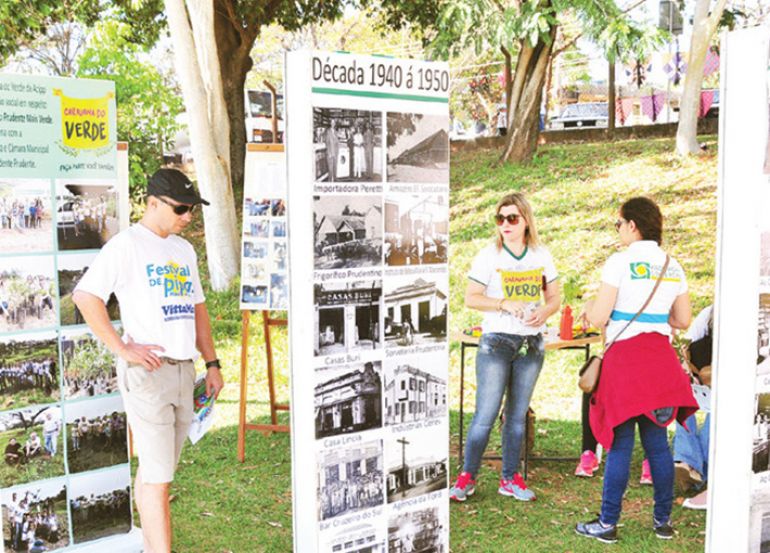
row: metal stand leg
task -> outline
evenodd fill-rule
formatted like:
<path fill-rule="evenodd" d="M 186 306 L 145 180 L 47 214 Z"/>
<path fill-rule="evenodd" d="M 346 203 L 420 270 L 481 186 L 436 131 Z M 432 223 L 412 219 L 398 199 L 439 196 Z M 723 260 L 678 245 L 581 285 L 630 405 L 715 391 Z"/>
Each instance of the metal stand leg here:
<path fill-rule="evenodd" d="M 458 460 L 459 470 L 462 471 L 464 459 L 463 443 L 464 427 L 464 377 L 465 355 L 465 350 L 466 346 L 464 342 L 461 345 L 461 363 L 460 386 L 460 396 L 459 419 L 459 437 Z"/>

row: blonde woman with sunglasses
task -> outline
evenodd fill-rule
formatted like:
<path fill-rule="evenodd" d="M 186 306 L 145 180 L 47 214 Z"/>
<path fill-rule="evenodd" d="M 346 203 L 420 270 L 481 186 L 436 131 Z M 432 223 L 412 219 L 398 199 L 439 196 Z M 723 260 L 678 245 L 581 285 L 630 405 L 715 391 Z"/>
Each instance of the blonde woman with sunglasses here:
<path fill-rule="evenodd" d="M 531 501 L 536 498 L 518 471 L 521 449 L 529 403 L 544 360 L 544 345 L 542 333 L 547 319 L 560 309 L 560 292 L 557 272 L 549 252 L 539 241 L 532 210 L 526 198 L 520 193 L 513 193 L 502 198 L 497 204 L 494 219 L 496 226 L 494 243 L 481 250 L 472 264 L 465 296 L 465 306 L 483 312 L 482 334 L 476 360 L 477 393 L 475 413 L 468 434 L 463 471 L 450 491 L 450 498 L 456 501 L 464 501 L 475 492 L 476 479 L 491 431 L 505 397 L 502 437 L 503 463 L 498 494 L 524 501 Z"/>

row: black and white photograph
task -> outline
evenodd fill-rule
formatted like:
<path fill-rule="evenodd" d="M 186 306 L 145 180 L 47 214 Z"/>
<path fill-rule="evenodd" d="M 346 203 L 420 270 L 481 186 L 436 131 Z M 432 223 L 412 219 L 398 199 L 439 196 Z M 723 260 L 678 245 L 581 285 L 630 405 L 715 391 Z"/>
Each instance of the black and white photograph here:
<path fill-rule="evenodd" d="M 314 107 L 313 113 L 314 172 L 316 182 L 382 182 L 383 147 L 382 128 L 382 112 L 334 108 L 322 108 Z"/>
<path fill-rule="evenodd" d="M 753 491 L 750 502 L 750 513 L 749 542 L 748 553 L 770 553 L 770 489 L 761 489 Z"/>
<path fill-rule="evenodd" d="M 242 271 L 244 282 L 254 283 L 255 282 L 262 282 L 267 283 L 268 279 L 267 260 L 249 260 L 243 260 Z"/>
<path fill-rule="evenodd" d="M 83 276 L 96 256 L 97 252 L 59 255 L 57 260 L 58 264 L 59 292 L 61 300 L 60 307 L 61 326 L 86 324 L 82 315 L 72 299 L 72 294 L 77 284 Z M 112 322 L 120 319 L 118 300 L 112 293 L 107 303 L 108 313 Z"/>
<path fill-rule="evenodd" d="M 755 397 L 755 415 L 753 429 L 753 446 L 752 469 L 755 474 L 770 470 L 770 392 L 757 394 Z"/>
<path fill-rule="evenodd" d="M 377 196 L 315 196 L 314 204 L 315 270 L 380 266 L 382 263 L 382 207 L 381 198 Z"/>
<path fill-rule="evenodd" d="M 429 355 L 411 356 L 406 360 L 396 357 L 387 359 L 384 363 L 383 382 L 384 408 L 384 425 L 393 425 L 420 421 L 447 416 L 447 386 L 446 379 L 435 375 L 432 371 L 440 371 L 442 375 L 446 375 L 446 363 L 438 363 L 434 357 Z"/>
<path fill-rule="evenodd" d="M 68 403 L 66 411 L 66 432 L 68 443 L 68 464 L 70 473 L 81 472 L 121 464 L 128 462 L 126 416 L 120 395 Z"/>
<path fill-rule="evenodd" d="M 415 431 L 388 439 L 385 446 L 386 454 L 386 486 L 388 503 L 411 498 L 447 488 L 447 460 L 445 447 L 435 441 L 436 431 L 432 428 Z"/>
<path fill-rule="evenodd" d="M 288 259 L 287 244 L 285 241 L 275 241 L 273 244 L 273 254 L 272 263 L 274 271 L 286 271 Z"/>
<path fill-rule="evenodd" d="M 758 376 L 770 373 L 770 293 L 759 294 L 757 341 L 757 374 Z"/>
<path fill-rule="evenodd" d="M 269 243 L 266 241 L 258 241 L 244 240 L 243 247 L 243 255 L 245 258 L 256 259 L 264 259 L 268 257 L 269 247 Z"/>
<path fill-rule="evenodd" d="M 356 365 L 349 365 L 338 367 L 327 367 L 316 369 L 315 374 L 316 381 L 315 390 L 315 419 L 316 439 L 341 434 L 358 432 L 382 427 L 382 408 L 381 404 L 382 390 L 381 361 L 375 361 Z"/>
<path fill-rule="evenodd" d="M 251 217 L 244 222 L 244 235 L 251 238 L 261 238 L 265 239 L 270 237 L 270 222 L 269 218 Z"/>
<path fill-rule="evenodd" d="M 56 330 L 0 337 L 0 400 L 3 409 L 18 409 L 37 404 L 46 404 L 58 401 L 60 397 L 58 362 L 58 343 Z"/>
<path fill-rule="evenodd" d="M 383 477 L 383 452 L 381 439 L 371 442 L 323 451 L 318 454 L 318 520 L 325 520 L 382 505 L 384 500 Z"/>
<path fill-rule="evenodd" d="M 40 553 L 62 549 L 69 545 L 68 519 L 66 498 L 67 492 L 65 479 L 60 479 L 37 482 L 26 486 L 3 490 L 2 495 L 2 521 L 4 550 L 19 553 Z"/>
<path fill-rule="evenodd" d="M 449 153 L 448 118 L 444 115 L 432 115 L 413 113 L 398 113 L 388 112 L 387 117 L 387 182 L 431 183 L 444 184 L 449 182 Z"/>
<path fill-rule="evenodd" d="M 126 466 L 111 470 L 75 476 L 70 479 L 68 498 L 72 520 L 74 544 L 81 543 L 128 532 L 132 529 L 132 516 L 130 486 L 130 469 Z"/>
<path fill-rule="evenodd" d="M 286 222 L 283 220 L 272 220 L 271 223 L 272 233 L 272 237 L 277 238 L 286 238 Z"/>
<path fill-rule="evenodd" d="M 271 216 L 271 199 L 257 198 L 253 198 L 247 197 L 244 202 L 244 216 L 252 217 L 257 216 Z"/>
<path fill-rule="evenodd" d="M 420 552 L 441 553 L 448 553 L 449 549 L 447 541 L 448 536 L 447 525 L 447 515 L 440 506 L 436 506 L 392 515 L 388 524 L 388 553 L 416 553 Z"/>
<path fill-rule="evenodd" d="M 385 338 L 387 347 L 405 347 L 424 344 L 441 343 L 446 341 L 447 331 L 447 289 L 436 281 L 428 277 L 405 276 L 386 279 L 384 295 L 385 313 Z"/>
<path fill-rule="evenodd" d="M 0 333 L 13 331 L 56 327 L 57 323 L 56 312 L 56 294 L 54 260 L 53 256 L 24 256 L 22 257 L 8 257 L 0 258 Z"/>
<path fill-rule="evenodd" d="M 407 195 L 403 194 L 385 197 L 385 218 L 384 257 L 386 265 L 393 266 L 447 263 L 448 241 L 448 199 L 446 195 Z"/>
<path fill-rule="evenodd" d="M 0 446 L 4 451 L 4 462 L 0 467 L 0 487 L 7 487 L 33 481 L 64 475 L 63 421 L 60 403 L 30 407 L 14 411 L 6 411 L 0 414 Z"/>
<path fill-rule="evenodd" d="M 346 528 L 337 532 L 336 534 L 327 540 L 325 545 L 320 549 L 325 553 L 386 553 L 385 539 L 378 536 L 378 529 L 368 524 L 362 524 L 351 528 Z"/>
<path fill-rule="evenodd" d="M 247 285 L 242 285 L 242 292 L 241 303 L 252 305 L 256 308 L 263 307 L 268 305 L 268 287 L 265 285 L 261 286 Z"/>
<path fill-rule="evenodd" d="M 280 274 L 272 273 L 270 279 L 270 303 L 273 309 L 282 310 L 288 309 L 288 276 L 285 274 Z"/>
<path fill-rule="evenodd" d="M 2 179 L 0 181 L 0 252 L 6 253 L 53 252 L 53 239 L 51 201 L 51 181 L 47 179 Z"/>
<path fill-rule="evenodd" d="M 315 351 L 316 356 L 380 349 L 382 345 L 381 336 L 382 288 L 381 279 L 347 282 L 329 282 L 322 284 L 315 284 L 314 288 L 316 342 Z"/>
<path fill-rule="evenodd" d="M 104 344 L 90 332 L 83 330 L 64 329 L 61 335 L 61 347 L 63 367 L 64 391 L 67 400 L 108 395 L 118 392 L 117 377 L 117 358 Z"/>
<path fill-rule="evenodd" d="M 79 250 L 100 248 L 120 230 L 117 184 L 112 182 L 74 181 L 59 179 L 56 183 L 56 219 L 58 243 L 59 250 Z"/>

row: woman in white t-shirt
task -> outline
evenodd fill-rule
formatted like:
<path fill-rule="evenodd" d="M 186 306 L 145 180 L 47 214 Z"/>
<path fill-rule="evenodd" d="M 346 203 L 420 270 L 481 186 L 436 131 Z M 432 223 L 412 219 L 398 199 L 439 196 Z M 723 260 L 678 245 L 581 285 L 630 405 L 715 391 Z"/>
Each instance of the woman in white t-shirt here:
<path fill-rule="evenodd" d="M 502 473 L 498 493 L 524 501 L 536 499 L 534 493 L 528 489 L 518 469 L 528 407 L 544 358 L 543 330 L 547 319 L 560 308 L 560 293 L 556 270 L 550 252 L 540 244 L 531 207 L 522 194 L 514 192 L 501 199 L 495 210 L 495 242 L 481 250 L 473 262 L 465 295 L 465 306 L 484 312 L 482 334 L 476 360 L 477 389 L 475 415 L 468 431 L 464 468 L 449 494 L 454 501 L 463 501 L 475 492 L 475 481 L 489 436 L 505 395 L 505 420 L 502 431 L 503 460 Z"/>
<path fill-rule="evenodd" d="M 576 533 L 610 543 L 617 541 L 616 529 L 629 476 L 636 426 L 651 469 L 654 494 L 653 529 L 658 538 L 671 539 L 674 534 L 670 521 L 673 499 L 674 465 L 667 438 L 666 426 L 677 419 L 681 424 L 698 409 L 688 379 L 670 342 L 672 328 L 687 329 L 692 317 L 685 272 L 678 262 L 661 249 L 663 217 L 658 207 L 650 198 L 638 197 L 624 202 L 615 226 L 626 249 L 611 256 L 603 268 L 600 287 L 595 300 L 587 303 L 585 310 L 588 320 L 598 328 L 606 327 L 606 340 L 611 346 L 605 350 L 599 384 L 591 399 L 590 412 L 591 428 L 598 441 L 608 452 L 604 475 L 601 514 L 594 520 L 577 524 Z M 635 318 L 650 296 L 659 278 L 660 284 L 642 312 Z"/>

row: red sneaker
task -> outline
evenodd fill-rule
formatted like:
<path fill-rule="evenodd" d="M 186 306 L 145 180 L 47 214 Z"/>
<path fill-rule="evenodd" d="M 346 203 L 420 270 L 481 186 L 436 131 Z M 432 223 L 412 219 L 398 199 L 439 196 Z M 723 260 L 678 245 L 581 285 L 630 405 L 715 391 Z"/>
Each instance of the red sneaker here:
<path fill-rule="evenodd" d="M 644 458 L 642 465 L 642 468 L 640 480 L 640 485 L 652 485 L 653 483 L 650 467 L 648 459 Z"/>
<path fill-rule="evenodd" d="M 575 470 L 575 476 L 582 477 L 592 477 L 599 467 L 599 463 L 596 455 L 593 451 L 587 450 L 582 453 L 579 462 Z"/>
<path fill-rule="evenodd" d="M 464 502 L 467 498 L 475 493 L 475 481 L 470 473 L 466 472 L 462 472 L 458 477 L 454 486 L 450 490 L 450 499 L 459 502 Z"/>

